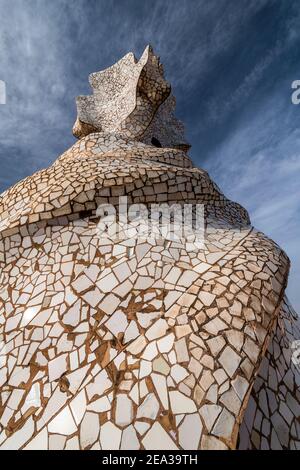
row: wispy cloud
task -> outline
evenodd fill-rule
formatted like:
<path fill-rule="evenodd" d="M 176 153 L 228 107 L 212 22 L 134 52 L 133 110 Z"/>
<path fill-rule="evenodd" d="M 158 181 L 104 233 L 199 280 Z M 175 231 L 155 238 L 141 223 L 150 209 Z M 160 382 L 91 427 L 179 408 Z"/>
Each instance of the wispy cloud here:
<path fill-rule="evenodd" d="M 161 57 L 177 98 L 179 116 L 187 122 L 189 137 L 193 145 L 192 156 L 195 162 L 206 167 L 226 194 L 249 209 L 254 224 L 271 236 L 285 248 L 291 259 L 293 268 L 290 283 L 290 295 L 300 311 L 300 292 L 297 284 L 300 276 L 299 236 L 300 232 L 299 184 L 300 174 L 300 107 L 292 106 L 290 100 L 290 82 L 299 78 L 300 6 L 298 0 L 283 1 L 269 0 L 156 0 L 142 2 L 138 0 L 54 0 L 0 0 L 1 21 L 0 26 L 0 78 L 7 84 L 7 104 L 0 107 L 0 192 L 32 172 L 49 165 L 57 156 L 74 142 L 71 131 L 76 112 L 75 107 L 75 95 L 89 93 L 87 74 L 109 66 L 130 50 L 140 55 L 147 43 L 151 43 Z"/>
<path fill-rule="evenodd" d="M 291 282 L 288 291 L 296 307 L 300 311 L 300 299 L 296 279 L 300 279 L 300 252 L 299 248 L 300 232 L 300 134 L 295 117 L 300 111 L 294 107 L 281 91 L 280 86 L 278 92 L 265 98 L 255 112 L 244 113 L 234 132 L 227 136 L 223 141 L 209 156 L 205 165 L 211 174 L 229 197 L 243 204 L 250 212 L 252 223 L 271 237 L 285 249 L 292 262 Z"/>

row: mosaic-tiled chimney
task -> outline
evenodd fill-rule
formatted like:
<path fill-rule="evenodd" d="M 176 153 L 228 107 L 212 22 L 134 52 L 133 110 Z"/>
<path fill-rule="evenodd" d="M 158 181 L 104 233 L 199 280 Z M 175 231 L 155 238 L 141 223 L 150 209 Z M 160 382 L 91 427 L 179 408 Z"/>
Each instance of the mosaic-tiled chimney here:
<path fill-rule="evenodd" d="M 148 46 L 138 62 L 130 52 L 114 66 L 90 76 L 93 95 L 76 99 L 78 115 L 72 132 L 79 140 L 51 166 L 20 182 L 0 196 L 0 449 L 164 449 L 295 449 L 300 447 L 300 399 L 296 341 L 300 336 L 298 319 L 285 296 L 289 267 L 288 257 L 275 243 L 252 227 L 246 210 L 225 197 L 206 172 L 195 167 L 187 154 L 188 149 L 183 126 L 175 117 L 175 101 L 158 58 Z M 178 239 L 132 236 L 113 237 L 108 230 L 99 235 L 99 207 L 117 207 L 120 196 L 129 204 L 142 204 L 147 209 L 153 204 L 177 205 L 180 209 L 197 205 L 203 208 L 205 234 L 202 247 L 193 247 L 189 238 Z"/>

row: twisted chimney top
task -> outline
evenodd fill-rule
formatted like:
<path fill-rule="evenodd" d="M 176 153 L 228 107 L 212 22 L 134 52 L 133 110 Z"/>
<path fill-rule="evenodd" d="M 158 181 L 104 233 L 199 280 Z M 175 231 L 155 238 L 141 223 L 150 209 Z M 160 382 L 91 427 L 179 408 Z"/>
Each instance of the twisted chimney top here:
<path fill-rule="evenodd" d="M 174 98 L 171 94 L 171 87 L 164 77 L 163 67 L 158 57 L 153 52 L 152 47 L 148 45 L 138 62 L 133 53 L 129 53 L 114 65 L 103 71 L 92 73 L 89 77 L 89 82 L 92 88 L 93 94 L 89 96 L 79 96 L 76 101 L 77 105 L 77 118 L 73 128 L 73 133 L 77 138 L 81 138 L 91 133 L 97 132 L 121 135 L 126 138 L 140 141 L 157 146 L 165 147 L 180 148 L 187 151 L 190 146 L 185 140 L 183 124 L 175 117 L 174 112 L 176 103 Z"/>

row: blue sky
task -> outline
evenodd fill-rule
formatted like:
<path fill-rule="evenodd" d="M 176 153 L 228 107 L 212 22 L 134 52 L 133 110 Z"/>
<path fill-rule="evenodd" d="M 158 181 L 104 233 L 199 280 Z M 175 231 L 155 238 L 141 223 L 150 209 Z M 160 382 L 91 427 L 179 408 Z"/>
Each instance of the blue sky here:
<path fill-rule="evenodd" d="M 228 197 L 243 204 L 250 213 L 253 224 L 278 242 L 286 251 L 292 262 L 288 293 L 296 309 L 300 312 L 300 107 L 291 104 L 291 83 L 300 78 L 300 2 L 296 0 L 50 0 L 0 0 L 0 79 L 7 83 L 7 104 L 0 107 L 0 192 L 17 181 L 39 169 L 47 166 L 75 141 L 70 132 L 76 115 L 75 97 L 80 94 L 89 94 L 88 74 L 106 68 L 131 50 L 139 57 L 147 43 L 151 43 L 161 58 L 177 99 L 177 114 L 186 124 L 188 138 L 192 145 L 191 156 L 197 165 L 206 169 Z"/>

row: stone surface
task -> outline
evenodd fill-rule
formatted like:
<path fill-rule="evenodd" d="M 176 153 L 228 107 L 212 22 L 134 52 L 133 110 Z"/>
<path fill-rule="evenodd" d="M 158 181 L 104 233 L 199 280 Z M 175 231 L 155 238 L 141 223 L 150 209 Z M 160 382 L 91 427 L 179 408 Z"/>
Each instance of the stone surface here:
<path fill-rule="evenodd" d="M 78 116 L 73 133 L 80 139 L 51 166 L 18 183 L 0 196 L 0 449 L 169 449 L 300 448 L 299 368 L 292 361 L 291 344 L 300 337 L 298 318 L 283 296 L 290 262 L 284 252 L 266 236 L 254 230 L 245 209 L 227 199 L 205 171 L 195 168 L 188 155 L 183 126 L 174 115 L 175 101 L 159 60 L 148 46 L 139 62 L 130 53 L 109 69 L 90 75 L 93 96 L 77 98 Z M 122 228 L 116 238 L 105 225 L 106 232 L 99 236 L 99 208 L 109 204 L 117 210 L 119 197 L 127 197 L 128 204 L 140 204 L 139 216 L 153 204 L 179 205 L 179 210 L 173 214 L 175 224 L 184 204 L 202 205 L 206 232 L 203 246 L 195 246 L 188 237 L 177 239 L 134 236 L 136 224 L 128 235 Z"/>

